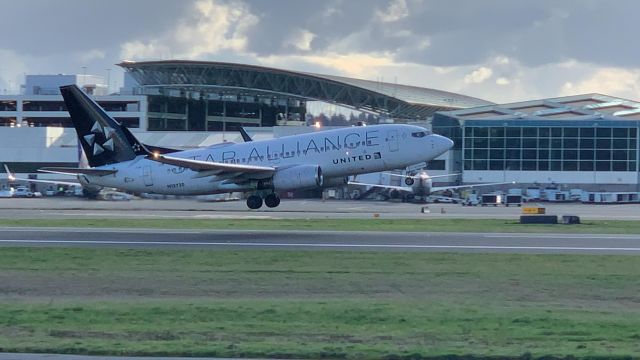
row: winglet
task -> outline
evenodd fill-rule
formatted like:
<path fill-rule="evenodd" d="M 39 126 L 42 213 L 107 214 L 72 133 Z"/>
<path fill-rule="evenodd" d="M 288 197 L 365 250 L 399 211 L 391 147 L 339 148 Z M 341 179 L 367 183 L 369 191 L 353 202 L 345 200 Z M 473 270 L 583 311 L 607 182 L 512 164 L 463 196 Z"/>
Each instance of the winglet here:
<path fill-rule="evenodd" d="M 243 127 L 240 127 L 239 130 L 243 139 L 244 142 L 249 142 L 253 141 L 253 140 Z"/>
<path fill-rule="evenodd" d="M 6 164 L 3 164 L 7 175 L 8 180 L 12 181 L 15 180 L 15 176 L 12 174 L 10 170 Z"/>

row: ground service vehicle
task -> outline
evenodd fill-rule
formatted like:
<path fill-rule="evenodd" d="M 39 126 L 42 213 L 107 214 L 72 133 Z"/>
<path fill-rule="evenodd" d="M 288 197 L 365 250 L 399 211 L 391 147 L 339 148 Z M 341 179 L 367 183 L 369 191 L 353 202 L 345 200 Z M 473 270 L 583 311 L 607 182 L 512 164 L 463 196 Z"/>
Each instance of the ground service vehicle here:
<path fill-rule="evenodd" d="M 514 194 L 506 194 L 504 198 L 504 205 L 507 207 L 511 206 L 511 205 L 520 207 L 521 206 L 523 201 L 523 197 L 522 195 Z"/>
<path fill-rule="evenodd" d="M 502 202 L 502 195 L 500 194 L 483 194 L 481 197 L 481 206 L 487 206 L 491 205 L 492 206 L 497 206 L 501 204 Z"/>

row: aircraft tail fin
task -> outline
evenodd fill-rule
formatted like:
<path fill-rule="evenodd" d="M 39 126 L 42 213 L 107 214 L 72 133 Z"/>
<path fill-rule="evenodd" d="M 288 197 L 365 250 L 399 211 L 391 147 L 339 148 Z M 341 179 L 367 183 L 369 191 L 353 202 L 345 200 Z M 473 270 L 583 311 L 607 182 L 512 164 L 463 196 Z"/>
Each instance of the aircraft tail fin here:
<path fill-rule="evenodd" d="M 134 159 L 136 155 L 135 145 L 122 129 L 122 125 L 112 118 L 94 101 L 75 85 L 60 86 L 60 90 L 77 133 L 79 141 L 87 158 L 89 166 L 94 167 L 126 161 Z"/>

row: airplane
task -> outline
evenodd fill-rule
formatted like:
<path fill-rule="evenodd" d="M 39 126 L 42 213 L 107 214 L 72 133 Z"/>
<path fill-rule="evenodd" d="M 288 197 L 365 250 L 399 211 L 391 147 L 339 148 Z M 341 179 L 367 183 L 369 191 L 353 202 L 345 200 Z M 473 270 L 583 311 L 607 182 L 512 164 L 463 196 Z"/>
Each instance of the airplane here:
<path fill-rule="evenodd" d="M 280 204 L 279 191 L 321 188 L 346 184 L 349 175 L 391 170 L 430 160 L 449 150 L 454 145 L 450 139 L 433 133 L 421 127 L 403 124 L 390 124 L 345 128 L 257 141 L 243 135 L 244 143 L 224 143 L 205 148 L 180 151 L 141 144 L 127 128 L 112 118 L 76 85 L 65 85 L 60 89 L 81 145 L 89 163 L 89 168 L 46 167 L 40 171 L 76 176 L 82 185 L 94 187 L 109 187 L 131 192 L 179 195 L 198 195 L 233 192 L 251 192 L 246 201 L 248 208 L 257 209 L 265 205 L 272 208 Z"/>
<path fill-rule="evenodd" d="M 390 173 L 386 173 L 390 176 L 394 176 L 404 178 L 404 181 L 407 186 L 403 186 L 385 185 L 366 183 L 355 181 L 349 181 L 349 184 L 383 188 L 390 189 L 393 191 L 397 191 L 407 193 L 412 200 L 417 197 L 425 199 L 437 192 L 442 192 L 452 190 L 478 187 L 511 184 L 515 184 L 516 182 L 487 183 L 464 185 L 449 186 L 433 187 L 433 178 L 447 177 L 461 175 L 459 174 L 451 174 L 431 176 L 425 171 L 421 171 L 415 175 L 403 175 Z M 456 199 L 444 196 L 436 196 L 435 200 L 446 199 L 452 199 L 456 203 Z"/>

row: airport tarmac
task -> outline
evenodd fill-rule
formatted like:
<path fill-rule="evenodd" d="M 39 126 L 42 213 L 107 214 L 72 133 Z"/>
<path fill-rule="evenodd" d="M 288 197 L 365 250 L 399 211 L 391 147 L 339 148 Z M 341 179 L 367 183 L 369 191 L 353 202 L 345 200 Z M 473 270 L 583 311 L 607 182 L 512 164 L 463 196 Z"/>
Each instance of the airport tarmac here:
<path fill-rule="evenodd" d="M 0 246 L 57 247 L 164 248 L 195 249 L 263 249 L 369 251 L 429 251 L 452 252 L 479 252 L 565 254 L 617 254 L 640 255 L 640 235 L 538 234 L 471 233 L 376 232 L 358 231 L 239 230 L 190 230 L 45 228 L 39 229 L 2 227 L 0 231 Z"/>
<path fill-rule="evenodd" d="M 133 212 L 137 218 L 187 218 L 220 219 L 230 218 L 245 219 L 366 218 L 372 218 L 376 213 L 381 218 L 393 219 L 466 218 L 492 218 L 517 219 L 521 214 L 521 207 L 466 207 L 459 204 L 415 204 L 384 201 L 321 200 L 317 199 L 283 199 L 279 208 L 271 209 L 264 207 L 258 210 L 248 210 L 244 201 L 214 202 L 205 202 L 194 199 L 153 200 L 149 199 L 137 199 L 129 201 L 104 201 L 75 198 L 55 197 L 51 198 L 23 199 L 9 198 L 0 198 L 0 218 L 10 219 L 21 218 L 117 218 L 130 216 Z M 577 215 L 585 219 L 594 219 L 640 220 L 640 204 L 608 205 L 594 205 L 574 203 L 539 203 L 546 208 L 547 214 L 564 215 Z"/>

